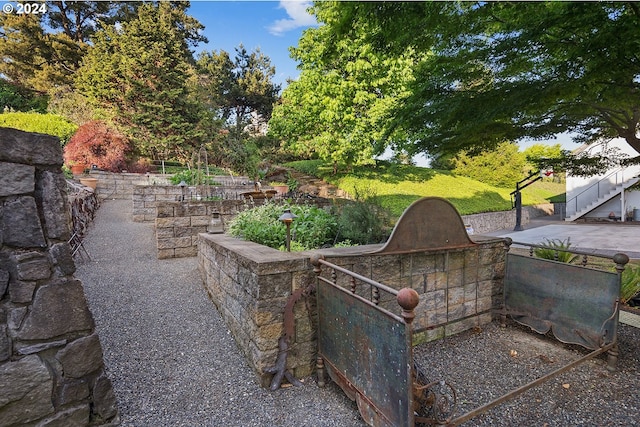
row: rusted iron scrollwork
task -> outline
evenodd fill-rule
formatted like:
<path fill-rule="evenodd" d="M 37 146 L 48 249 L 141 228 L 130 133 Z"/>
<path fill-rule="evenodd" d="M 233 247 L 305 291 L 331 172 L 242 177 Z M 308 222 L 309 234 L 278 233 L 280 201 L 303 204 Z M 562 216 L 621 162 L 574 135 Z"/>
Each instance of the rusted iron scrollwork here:
<path fill-rule="evenodd" d="M 274 374 L 270 386 L 270 390 L 274 391 L 280 388 L 284 377 L 294 386 L 299 386 L 303 384 L 286 368 L 288 353 L 290 348 L 291 340 L 295 333 L 295 320 L 294 309 L 295 305 L 298 301 L 311 295 L 315 292 L 315 282 L 313 282 L 306 287 L 295 290 L 288 299 L 284 309 L 284 331 L 278 342 L 279 351 L 274 366 L 263 369 L 266 374 Z"/>
<path fill-rule="evenodd" d="M 436 425 L 446 425 L 450 423 L 455 413 L 457 405 L 457 397 L 455 389 L 448 383 L 442 380 L 429 382 L 423 371 L 414 362 L 414 370 L 413 391 L 414 401 L 415 423 L 417 426 Z"/>

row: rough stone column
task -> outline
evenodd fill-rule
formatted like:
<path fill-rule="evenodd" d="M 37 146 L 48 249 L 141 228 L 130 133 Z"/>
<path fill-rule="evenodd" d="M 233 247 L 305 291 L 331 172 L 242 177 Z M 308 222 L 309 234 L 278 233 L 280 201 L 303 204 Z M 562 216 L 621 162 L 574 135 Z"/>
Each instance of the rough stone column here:
<path fill-rule="evenodd" d="M 0 425 L 72 425 L 85 426 L 112 425 L 118 423 L 116 403 L 110 382 L 105 373 L 101 346 L 84 294 L 82 283 L 74 278 L 75 267 L 69 244 L 71 222 L 65 181 L 62 171 L 62 151 L 58 138 L 0 127 Z"/>

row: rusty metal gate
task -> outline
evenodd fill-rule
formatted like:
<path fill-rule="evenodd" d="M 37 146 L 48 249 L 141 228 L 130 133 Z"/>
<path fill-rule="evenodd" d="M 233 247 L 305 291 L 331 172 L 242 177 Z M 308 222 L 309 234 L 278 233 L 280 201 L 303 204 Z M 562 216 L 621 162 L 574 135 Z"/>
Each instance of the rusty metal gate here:
<path fill-rule="evenodd" d="M 597 270 L 579 266 L 520 255 L 508 254 L 505 284 L 505 313 L 518 322 L 528 326 L 539 333 L 544 334 L 552 330 L 557 339 L 565 343 L 576 344 L 592 350 L 599 349 L 614 342 L 617 331 L 618 300 L 620 291 L 620 281 L 617 272 Z"/>
<path fill-rule="evenodd" d="M 318 365 L 319 385 L 324 385 L 324 369 L 357 405 L 363 417 L 371 426 L 409 426 L 414 424 L 414 406 L 412 388 L 412 335 L 410 323 L 413 318 L 413 309 L 418 303 L 418 294 L 410 289 L 396 290 L 349 271 L 318 258 L 313 261 L 318 279 L 316 286 L 318 309 L 318 344 L 319 348 Z M 399 315 L 379 306 L 380 292 L 395 296 L 403 312 Z M 353 285 L 350 290 L 337 285 L 336 272 L 347 274 Z M 332 268 L 331 280 L 320 276 L 322 265 Z M 356 289 L 356 283 L 367 286 L 366 290 Z M 364 298 L 367 293 L 372 298 Z"/>

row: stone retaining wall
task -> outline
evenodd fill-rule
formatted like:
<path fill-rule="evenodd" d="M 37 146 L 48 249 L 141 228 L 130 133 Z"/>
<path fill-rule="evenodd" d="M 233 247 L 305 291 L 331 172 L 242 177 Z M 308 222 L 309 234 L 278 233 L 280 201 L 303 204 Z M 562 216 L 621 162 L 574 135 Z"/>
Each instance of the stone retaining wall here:
<path fill-rule="evenodd" d="M 516 211 L 514 209 L 507 211 L 490 212 L 461 216 L 465 224 L 471 225 L 475 234 L 481 234 L 504 229 L 513 229 L 516 224 Z M 525 206 L 522 207 L 521 225 L 525 227 L 532 219 L 545 216 L 552 215 L 556 212 L 554 204 L 543 204 L 545 205 Z"/>
<path fill-rule="evenodd" d="M 133 196 L 135 186 L 140 185 L 146 185 L 150 186 L 157 185 L 169 185 L 169 180 L 170 175 L 155 174 L 121 173 L 115 173 L 96 170 L 91 170 L 89 176 L 98 180 L 96 190 L 100 199 L 120 199 L 131 200 Z"/>
<path fill-rule="evenodd" d="M 73 183 L 73 187 L 69 188 L 69 204 L 72 221 L 71 232 L 80 236 L 84 236 L 91 222 L 92 222 L 99 207 L 99 202 L 97 194 L 93 189 L 77 184 Z M 72 185 L 68 183 L 68 186 Z"/>
<path fill-rule="evenodd" d="M 309 258 L 314 253 L 322 253 L 326 260 L 398 289 L 409 286 L 419 292 L 421 301 L 416 310 L 414 325 L 416 342 L 434 339 L 453 334 L 491 322 L 491 309 L 498 306 L 502 293 L 506 251 L 504 240 L 477 237 L 479 245 L 461 250 L 429 252 L 399 255 L 373 255 L 367 254 L 380 246 L 375 245 L 345 248 L 335 248 L 310 252 L 287 253 L 225 235 L 201 234 L 198 252 L 200 270 L 206 288 L 250 365 L 259 376 L 264 387 L 270 382 L 270 376 L 263 373 L 265 368 L 273 366 L 278 353 L 278 341 L 283 329 L 283 312 L 287 299 L 292 292 L 313 282 L 315 278 Z M 315 337 L 316 329 L 315 300 L 311 298 L 308 305 L 301 302 L 296 305 L 296 320 L 295 339 L 288 357 L 288 367 L 298 378 L 314 374 L 317 347 Z"/>
<path fill-rule="evenodd" d="M 170 175 L 152 174 L 116 173 L 100 171 L 90 171 L 90 177 L 98 179 L 97 194 L 100 199 L 133 199 L 133 221 L 138 222 L 154 222 L 157 216 L 156 209 L 159 203 L 178 201 L 183 195 L 188 199 L 195 199 L 197 191 L 194 187 L 188 187 L 184 190 L 178 186 L 169 184 Z M 515 210 L 497 212 L 490 212 L 463 216 L 463 221 L 472 226 L 475 233 L 480 234 L 503 229 L 515 228 L 516 219 Z M 228 203 L 225 210 L 231 212 L 240 210 L 244 202 L 238 194 L 251 190 L 247 177 L 235 177 L 221 176 L 214 179 L 221 184 L 217 192 L 227 195 L 223 198 Z M 526 226 L 532 218 L 554 214 L 554 205 L 523 206 L 521 224 Z M 232 205 L 236 206 L 232 209 L 227 207 Z"/>
<path fill-rule="evenodd" d="M 76 426 L 105 425 L 117 422 L 117 409 L 111 383 L 105 372 L 100 342 L 83 291 L 82 283 L 74 278 L 75 267 L 68 242 L 71 222 L 65 179 L 62 170 L 62 152 L 59 139 L 0 127 L 0 425 Z"/>
<path fill-rule="evenodd" d="M 236 185 L 231 185 L 218 187 L 214 186 L 188 187 L 183 188 L 175 185 L 148 185 L 138 184 L 133 187 L 133 218 L 134 222 L 153 222 L 157 217 L 157 209 L 159 205 L 184 200 L 191 203 L 195 203 L 206 200 L 209 196 L 215 196 L 215 200 L 211 201 L 220 203 L 221 212 L 225 212 L 225 215 L 233 215 L 239 211 L 247 202 L 239 195 L 249 190 L 247 186 L 240 183 Z M 256 203 L 260 203 L 260 199 L 256 199 Z"/>
<path fill-rule="evenodd" d="M 204 201 L 195 203 L 169 202 L 160 204 L 157 208 L 157 217 L 155 221 L 155 226 L 157 249 L 157 255 L 159 259 L 186 257 L 192 257 L 197 256 L 198 235 L 205 232 L 214 212 L 219 212 L 222 203 L 211 201 Z"/>

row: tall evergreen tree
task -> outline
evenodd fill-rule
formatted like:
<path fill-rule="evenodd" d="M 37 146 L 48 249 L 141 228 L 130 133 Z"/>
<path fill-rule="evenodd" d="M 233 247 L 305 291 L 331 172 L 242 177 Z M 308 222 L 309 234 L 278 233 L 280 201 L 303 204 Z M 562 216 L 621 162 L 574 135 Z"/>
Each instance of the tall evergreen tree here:
<path fill-rule="evenodd" d="M 144 4 L 139 7 L 137 18 L 118 26 L 110 26 L 96 33 L 93 46 L 87 54 L 77 80 L 77 86 L 96 107 L 103 107 L 129 136 L 141 154 L 154 158 L 177 157 L 187 161 L 195 148 L 199 147 L 205 134 L 200 125 L 201 111 L 189 87 L 195 73 L 192 53 L 189 48 L 205 38 L 199 34 L 203 27 L 199 22 L 185 13 L 188 4 L 160 2 L 156 5 Z"/>
<path fill-rule="evenodd" d="M 24 88 L 33 89 L 42 92 L 48 92 L 54 89 L 72 84 L 75 73 L 88 49 L 90 37 L 105 23 L 121 22 L 130 18 L 138 6 L 138 2 L 94 1 L 49 1 L 44 4 L 45 13 L 17 14 L 0 14 L 0 72 L 11 82 Z"/>
<path fill-rule="evenodd" d="M 262 53 L 259 48 L 249 53 L 241 44 L 236 50 L 235 58 L 232 59 L 226 51 L 214 52 L 205 52 L 200 55 L 197 62 L 199 75 L 204 89 L 208 95 L 208 105 L 225 121 L 236 137 L 240 138 L 245 129 L 252 123 L 253 119 L 266 123 L 271 116 L 273 106 L 278 98 L 280 86 L 272 82 L 276 69 L 271 65 L 270 58 Z"/>

